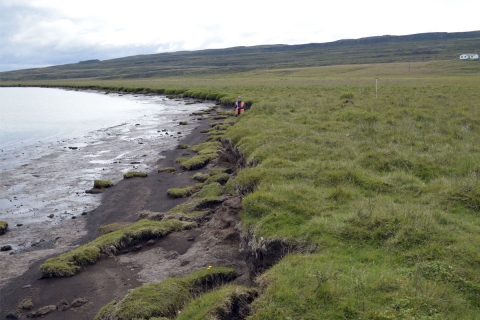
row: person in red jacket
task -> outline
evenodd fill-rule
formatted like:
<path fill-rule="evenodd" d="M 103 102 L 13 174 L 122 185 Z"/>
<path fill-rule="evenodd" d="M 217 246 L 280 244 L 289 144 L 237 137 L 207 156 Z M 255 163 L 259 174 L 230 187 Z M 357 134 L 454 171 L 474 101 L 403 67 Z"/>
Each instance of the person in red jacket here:
<path fill-rule="evenodd" d="M 235 107 L 235 116 L 237 116 L 242 113 L 244 113 L 244 108 L 245 104 L 242 100 L 240 96 L 238 96 L 237 100 L 234 107 Z"/>

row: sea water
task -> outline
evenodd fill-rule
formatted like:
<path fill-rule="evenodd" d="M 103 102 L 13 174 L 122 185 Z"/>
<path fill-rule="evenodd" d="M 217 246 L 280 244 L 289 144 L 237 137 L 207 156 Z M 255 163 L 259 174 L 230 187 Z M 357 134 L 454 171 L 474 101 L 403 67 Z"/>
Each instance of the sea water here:
<path fill-rule="evenodd" d="M 71 138 L 96 129 L 120 124 L 143 115 L 148 115 L 163 107 L 159 104 L 151 104 L 152 101 L 136 99 L 132 96 L 123 96 L 92 92 L 70 91 L 53 88 L 32 88 L 15 87 L 11 88 L 0 88 L 0 150 L 6 151 L 21 147 L 26 144 Z"/>

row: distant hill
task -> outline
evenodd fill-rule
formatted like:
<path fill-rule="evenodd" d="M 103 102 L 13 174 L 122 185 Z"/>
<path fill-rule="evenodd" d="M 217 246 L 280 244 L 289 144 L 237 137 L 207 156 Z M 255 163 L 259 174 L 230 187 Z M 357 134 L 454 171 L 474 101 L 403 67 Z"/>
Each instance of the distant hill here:
<path fill-rule="evenodd" d="M 38 80 L 88 78 L 103 79 L 161 77 L 184 75 L 217 73 L 265 68 L 304 67 L 346 64 L 381 63 L 408 61 L 450 60 L 458 58 L 460 54 L 467 52 L 480 52 L 480 31 L 449 33 L 444 32 L 415 34 L 402 36 L 394 36 L 388 35 L 355 39 L 348 39 L 325 43 L 314 43 L 298 45 L 266 45 L 247 47 L 235 47 L 231 48 L 141 55 L 103 61 L 95 60 L 88 60 L 77 63 L 43 68 L 12 71 L 0 73 L 0 81 Z"/>

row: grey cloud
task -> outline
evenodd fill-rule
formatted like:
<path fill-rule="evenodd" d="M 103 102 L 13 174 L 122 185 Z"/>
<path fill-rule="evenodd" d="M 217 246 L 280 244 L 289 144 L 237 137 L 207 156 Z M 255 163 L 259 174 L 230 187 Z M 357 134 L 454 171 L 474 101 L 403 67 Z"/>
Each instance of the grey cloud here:
<path fill-rule="evenodd" d="M 166 51 L 173 45 L 169 44 L 142 45 L 110 46 L 92 45 L 70 37 L 61 38 L 63 30 L 57 30 L 60 36 L 49 34 L 41 34 L 46 30 L 37 27 L 44 22 L 58 21 L 62 18 L 54 11 L 29 7 L 22 4 L 9 5 L 4 1 L 0 1 L 0 72 L 62 64 L 74 63 L 85 60 L 96 59 L 104 60 L 132 55 L 147 54 Z M 81 21 L 71 21 L 76 24 Z"/>

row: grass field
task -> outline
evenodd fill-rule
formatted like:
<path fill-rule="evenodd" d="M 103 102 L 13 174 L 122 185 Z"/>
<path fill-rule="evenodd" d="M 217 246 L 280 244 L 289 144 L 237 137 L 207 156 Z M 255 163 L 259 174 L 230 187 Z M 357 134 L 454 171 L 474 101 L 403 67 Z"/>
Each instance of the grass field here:
<path fill-rule="evenodd" d="M 78 80 L 23 82 L 32 85 L 100 86 L 106 89 L 133 88 L 198 97 L 217 96 L 225 103 L 232 102 L 238 94 L 253 105 L 223 135 L 246 156 L 248 166 L 231 181 L 236 190 L 245 191 L 241 216 L 244 228 L 251 231 L 259 241 L 279 239 L 307 248 L 309 253 L 292 253 L 258 278 L 261 290 L 249 319 L 480 319 L 480 128 L 480 63 L 476 61 L 437 61 L 274 69 L 259 69 L 242 73 L 126 80 Z M 355 104 L 342 104 L 346 98 L 353 100 Z M 374 85 L 378 77 L 378 93 Z"/>

